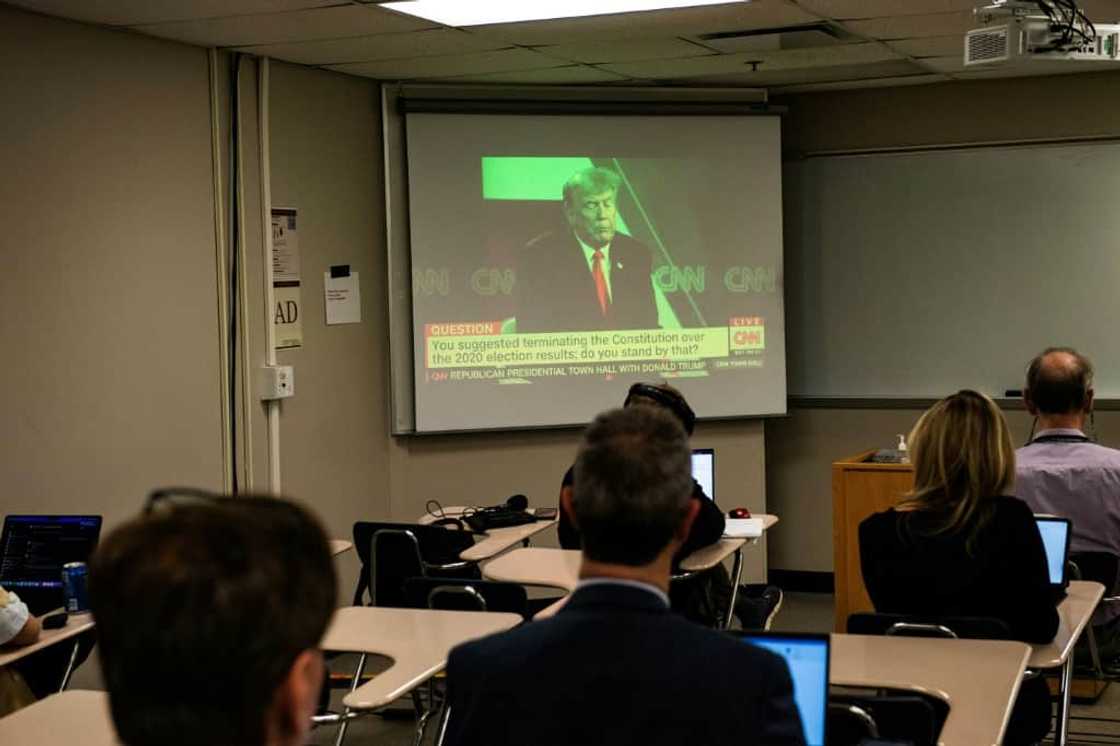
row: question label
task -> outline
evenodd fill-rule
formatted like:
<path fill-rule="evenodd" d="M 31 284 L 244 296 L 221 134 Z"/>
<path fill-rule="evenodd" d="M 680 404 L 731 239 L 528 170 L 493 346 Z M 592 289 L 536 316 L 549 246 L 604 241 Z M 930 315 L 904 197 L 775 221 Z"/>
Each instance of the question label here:
<path fill-rule="evenodd" d="M 547 365 L 655 360 L 673 361 L 728 357 L 730 348 L 729 327 L 676 330 L 645 330 L 520 334 L 463 334 L 457 329 L 446 335 L 440 334 L 441 328 L 466 325 L 433 325 L 426 327 L 426 360 L 428 369 L 486 367 L 513 365 Z"/>

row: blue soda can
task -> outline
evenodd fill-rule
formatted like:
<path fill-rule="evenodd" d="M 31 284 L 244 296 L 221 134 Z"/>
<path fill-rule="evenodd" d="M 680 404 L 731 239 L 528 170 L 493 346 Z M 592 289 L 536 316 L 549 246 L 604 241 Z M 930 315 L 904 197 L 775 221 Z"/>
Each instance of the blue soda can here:
<path fill-rule="evenodd" d="M 88 572 L 86 562 L 71 562 L 63 565 L 62 574 L 62 580 L 67 613 L 78 613 L 88 611 L 89 607 L 88 580 Z"/>

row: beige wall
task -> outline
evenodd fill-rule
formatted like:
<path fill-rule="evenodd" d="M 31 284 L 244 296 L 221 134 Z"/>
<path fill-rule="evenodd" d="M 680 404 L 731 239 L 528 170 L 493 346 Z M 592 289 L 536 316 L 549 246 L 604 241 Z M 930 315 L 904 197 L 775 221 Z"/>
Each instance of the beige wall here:
<path fill-rule="evenodd" d="M 176 483 L 221 487 L 221 460 L 216 275 L 207 64 L 204 50 L 49 19 L 0 7 L 0 165 L 0 255 L 0 347 L 4 352 L 0 405 L 4 426 L 0 463 L 1 511 L 103 513 L 110 524 L 135 511 L 152 485 Z"/>
<path fill-rule="evenodd" d="M 1109 136 L 1120 137 L 1120 72 L 980 81 L 792 96 L 775 101 L 790 108 L 783 122 L 783 146 L 787 159 L 805 153 L 926 145 Z M 775 569 L 832 572 L 830 463 L 866 449 L 894 447 L 896 433 L 907 431 L 921 412 L 914 410 L 836 409 L 791 409 L 790 418 L 766 422 L 768 505 L 783 520 L 772 533 L 769 550 L 770 566 Z M 1120 415 L 1111 411 L 1097 416 L 1102 443 L 1120 447 Z M 1020 410 L 1007 413 L 1020 443 L 1031 425 L 1024 412 Z M 1040 340 L 1039 345 L 1059 344 L 1062 340 Z"/>

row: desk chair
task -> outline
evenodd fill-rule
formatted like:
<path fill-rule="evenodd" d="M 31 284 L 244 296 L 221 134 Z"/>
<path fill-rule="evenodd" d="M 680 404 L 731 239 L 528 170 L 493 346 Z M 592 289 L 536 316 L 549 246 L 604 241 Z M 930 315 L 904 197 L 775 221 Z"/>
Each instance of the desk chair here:
<path fill-rule="evenodd" d="M 407 578 L 435 575 L 475 579 L 482 578 L 475 564 L 459 560 L 459 554 L 475 543 L 472 534 L 439 527 L 405 523 L 356 522 L 353 527 L 354 546 L 362 566 L 354 596 L 353 605 L 363 605 L 368 591 L 371 605 L 387 607 L 409 607 L 404 598 L 403 585 Z"/>
<path fill-rule="evenodd" d="M 864 739 L 880 739 L 884 742 L 912 744 L 916 746 L 934 746 L 948 713 L 948 705 L 941 700 L 912 694 L 881 693 L 877 695 L 847 694 L 830 696 L 828 708 L 830 746 L 841 746 L 845 744 L 858 744 Z"/>
<path fill-rule="evenodd" d="M 505 612 L 518 614 L 529 621 L 528 595 L 525 587 L 515 583 L 436 577 L 411 577 L 404 582 L 404 594 L 407 605 L 416 608 L 424 608 L 469 611 Z"/>
<path fill-rule="evenodd" d="M 459 560 L 459 554 L 474 543 L 473 534 L 441 527 L 407 523 L 356 522 L 353 526 L 353 544 L 362 565 L 353 599 L 353 606 L 365 605 L 367 591 L 370 605 L 383 607 L 408 608 L 404 590 L 405 580 L 414 577 L 425 577 L 433 573 L 475 579 L 482 577 L 475 564 Z M 420 725 L 425 723 L 431 713 L 421 700 L 419 691 L 412 690 L 413 709 Z M 360 685 L 368 655 L 362 653 L 349 683 L 350 692 Z M 345 712 L 335 742 L 335 746 L 341 746 L 348 726 Z"/>
<path fill-rule="evenodd" d="M 1087 580 L 1101 583 L 1110 592 L 1115 592 L 1120 572 L 1120 558 L 1111 552 L 1080 552 L 1071 554 L 1068 564 L 1070 577 L 1076 580 Z M 1088 645 L 1094 672 L 1099 679 L 1112 678 L 1106 675 L 1100 656 L 1093 625 L 1090 623 L 1086 628 Z M 1102 598 L 1100 604 L 1120 602 L 1120 596 L 1113 595 Z"/>
<path fill-rule="evenodd" d="M 847 632 L 851 634 L 923 637 L 935 637 L 953 639 L 1005 640 L 1012 639 L 1010 629 L 1003 620 L 987 617 L 949 616 L 934 616 L 876 613 L 855 613 L 848 616 Z M 902 731 L 911 733 L 910 738 L 929 731 L 924 725 L 916 722 L 914 731 L 907 730 L 906 712 L 908 707 L 915 707 L 914 716 L 921 707 L 917 705 L 898 705 L 900 709 L 898 724 Z M 940 712 L 934 707 L 935 736 L 939 732 L 948 713 L 947 706 Z M 1045 690 L 1038 671 L 1029 669 L 1023 674 L 1023 681 L 1039 679 L 1038 686 Z M 927 700 L 921 700 L 928 706 L 934 706 Z M 925 722 L 923 714 L 918 720 Z M 880 717 L 890 717 L 884 713 Z"/>

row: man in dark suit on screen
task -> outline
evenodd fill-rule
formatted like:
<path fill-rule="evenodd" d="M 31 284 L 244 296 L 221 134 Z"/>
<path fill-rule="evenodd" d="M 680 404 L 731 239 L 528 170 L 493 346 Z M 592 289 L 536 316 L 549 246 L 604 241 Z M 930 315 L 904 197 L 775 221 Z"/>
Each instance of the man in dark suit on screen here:
<path fill-rule="evenodd" d="M 580 580 L 565 606 L 554 617 L 460 646 L 450 653 L 448 665 L 448 744 L 512 745 L 681 744 L 780 746 L 805 743 L 788 670 L 781 658 L 737 639 L 693 623 L 670 611 L 667 594 L 672 558 L 685 539 L 700 507 L 691 497 L 690 453 L 686 433 L 670 413 L 651 407 L 632 407 L 603 413 L 588 427 L 574 469 L 574 495 L 566 500 L 583 538 Z"/>
<path fill-rule="evenodd" d="M 650 277 L 652 257 L 648 248 L 637 240 L 617 232 L 617 199 L 620 177 L 612 171 L 601 168 L 588 168 L 573 175 L 563 187 L 563 205 L 568 229 L 536 236 L 524 248 L 517 267 L 517 332 L 583 331 L 613 329 L 649 329 L 658 327 L 658 316 Z"/>

